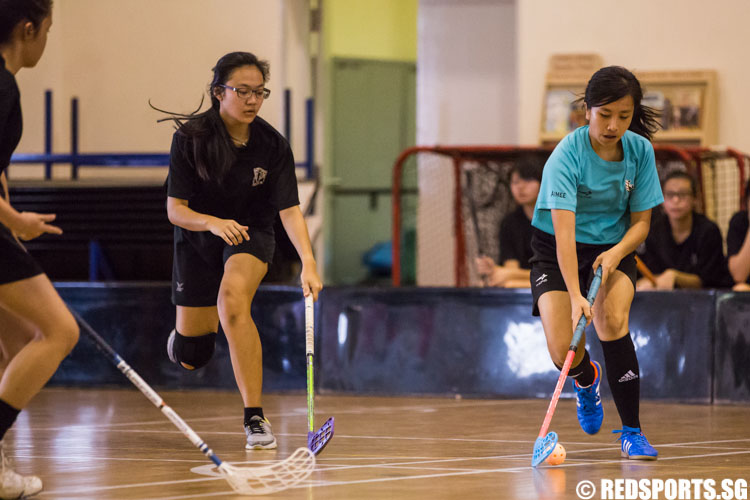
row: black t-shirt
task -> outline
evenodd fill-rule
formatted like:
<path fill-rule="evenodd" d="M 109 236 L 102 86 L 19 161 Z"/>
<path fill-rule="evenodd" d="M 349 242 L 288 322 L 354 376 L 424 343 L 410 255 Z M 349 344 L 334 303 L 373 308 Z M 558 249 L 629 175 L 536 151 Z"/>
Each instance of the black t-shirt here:
<path fill-rule="evenodd" d="M 747 210 L 737 212 L 733 215 L 730 221 L 727 236 L 727 258 L 737 254 L 740 250 L 746 237 L 750 224 Z M 746 283 L 750 283 L 750 278 L 749 276 Z"/>
<path fill-rule="evenodd" d="M 532 227 L 531 222 L 528 218 L 520 205 L 516 210 L 507 214 L 502 220 L 499 235 L 500 250 L 499 263 L 501 266 L 508 260 L 517 260 L 521 268 L 526 269 L 532 268 L 529 261 L 533 254 L 531 247 Z"/>
<path fill-rule="evenodd" d="M 237 159 L 221 182 L 200 180 L 194 166 L 191 139 L 178 130 L 173 136 L 168 181 L 168 196 L 187 200 L 190 208 L 200 213 L 226 219 L 232 219 L 251 228 L 265 229 L 272 228 L 275 218 L 279 211 L 299 204 L 297 184 L 293 155 L 288 142 L 269 124 L 257 116 L 250 126 L 250 139 L 248 145 L 237 150 Z"/>
<path fill-rule="evenodd" d="M 727 288 L 733 286 L 733 281 L 729 273 L 726 260 L 723 254 L 723 243 L 721 234 L 717 225 L 701 214 L 693 213 L 693 225 L 691 233 L 685 241 L 678 245 L 674 240 L 668 217 L 662 213 L 654 213 L 651 226 L 643 251 L 640 256 L 649 269 L 655 274 L 660 274 L 670 268 L 699 276 L 704 288 Z"/>
<path fill-rule="evenodd" d="M 0 173 L 4 172 L 9 165 L 11 156 L 20 141 L 22 133 L 22 119 L 20 101 L 20 93 L 14 75 L 9 72 L 6 68 L 4 59 L 0 56 Z"/>

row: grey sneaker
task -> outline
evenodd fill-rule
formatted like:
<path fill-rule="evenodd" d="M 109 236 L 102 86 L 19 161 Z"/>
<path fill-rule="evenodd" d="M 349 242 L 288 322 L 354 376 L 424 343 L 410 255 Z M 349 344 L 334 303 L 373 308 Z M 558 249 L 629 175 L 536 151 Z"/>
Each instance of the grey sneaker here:
<path fill-rule="evenodd" d="M 245 446 L 246 450 L 253 450 L 274 449 L 278 446 L 272 431 L 272 427 L 269 421 L 256 415 L 251 417 L 249 425 L 245 425 L 245 430 L 247 441 Z"/>
<path fill-rule="evenodd" d="M 10 461 L 6 458 L 2 449 L 2 443 L 0 440 L 0 499 L 16 499 L 33 495 L 39 493 L 43 487 L 41 479 L 35 476 L 23 476 L 15 472 L 12 468 Z"/>

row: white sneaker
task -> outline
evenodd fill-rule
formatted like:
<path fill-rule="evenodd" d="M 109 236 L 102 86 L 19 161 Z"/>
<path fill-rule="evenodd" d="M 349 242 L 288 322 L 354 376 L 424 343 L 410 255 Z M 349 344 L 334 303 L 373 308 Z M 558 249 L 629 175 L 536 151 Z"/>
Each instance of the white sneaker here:
<path fill-rule="evenodd" d="M 5 457 L 1 440 L 0 443 L 0 457 L 1 461 L 0 470 L 0 499 L 16 499 L 37 494 L 42 490 L 43 486 L 40 478 L 36 476 L 23 476 L 15 472 L 12 468 L 10 461 Z"/>
<path fill-rule="evenodd" d="M 248 450 L 275 449 L 278 445 L 272 431 L 272 427 L 269 421 L 256 415 L 250 418 L 250 424 L 245 426 L 245 431 L 247 439 L 245 448 Z"/>

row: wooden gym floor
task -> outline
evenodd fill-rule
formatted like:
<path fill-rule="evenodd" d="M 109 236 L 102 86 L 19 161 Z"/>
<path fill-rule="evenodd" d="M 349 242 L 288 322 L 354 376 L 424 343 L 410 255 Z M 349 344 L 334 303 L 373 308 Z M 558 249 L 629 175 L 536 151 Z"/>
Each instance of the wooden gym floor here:
<path fill-rule="evenodd" d="M 658 462 L 643 462 L 621 459 L 612 429 L 620 424 L 613 404 L 606 400 L 604 426 L 597 436 L 587 436 L 578 428 L 573 400 L 561 400 L 552 424 L 569 454 L 563 466 L 530 468 L 530 454 L 547 406 L 548 400 L 458 400 L 442 398 L 384 398 L 324 395 L 316 397 L 316 427 L 330 416 L 336 417 L 336 435 L 318 459 L 315 473 L 301 486 L 265 497 L 277 499 L 550 499 L 577 499 L 576 485 L 586 479 L 598 486 L 601 479 L 715 479 L 718 486 L 723 479 L 750 478 L 750 406 L 684 405 L 653 402 L 642 403 L 642 422 L 649 440 L 661 452 Z M 212 465 L 138 390 L 51 389 L 39 394 L 6 437 L 5 449 L 19 472 L 40 474 L 46 484 L 41 499 L 161 499 L 239 498 L 224 480 L 211 474 Z M 162 396 L 226 462 L 248 464 L 283 459 L 306 442 L 306 404 L 305 395 L 265 395 L 264 407 L 279 441 L 279 450 L 245 452 L 241 402 L 238 393 L 210 391 L 164 392 Z"/>

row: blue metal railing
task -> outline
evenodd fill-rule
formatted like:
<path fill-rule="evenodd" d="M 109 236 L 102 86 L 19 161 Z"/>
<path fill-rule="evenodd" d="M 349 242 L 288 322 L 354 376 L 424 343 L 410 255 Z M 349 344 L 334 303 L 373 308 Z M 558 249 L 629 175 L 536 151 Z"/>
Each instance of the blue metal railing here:
<path fill-rule="evenodd" d="M 40 163 L 44 164 L 44 176 L 46 181 L 52 179 L 53 164 L 71 164 L 71 179 L 78 180 L 78 169 L 82 166 L 113 167 L 128 167 L 169 166 L 169 154 L 165 153 L 79 153 L 79 121 L 78 98 L 71 98 L 71 122 L 70 153 L 66 154 L 52 153 L 52 136 L 53 117 L 52 108 L 52 91 L 46 90 L 44 100 L 44 153 L 16 153 L 11 158 L 11 163 L 18 164 L 29 164 Z M 304 161 L 295 163 L 296 167 L 305 168 L 305 178 L 312 179 L 315 173 L 314 162 L 314 113 L 313 98 L 307 98 L 305 107 L 306 139 L 305 143 L 306 151 L 306 157 Z M 286 139 L 291 142 L 291 91 L 287 88 L 284 93 L 284 131 Z"/>
<path fill-rule="evenodd" d="M 45 92 L 45 115 L 44 152 L 47 156 L 52 154 L 52 93 L 50 89 Z M 50 179 L 52 175 L 52 167 L 53 163 L 50 161 L 45 161 L 45 179 Z"/>

